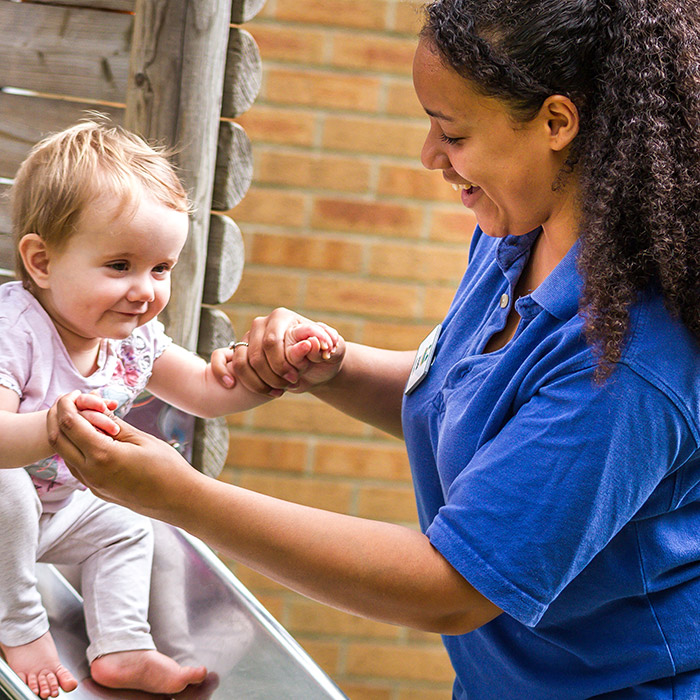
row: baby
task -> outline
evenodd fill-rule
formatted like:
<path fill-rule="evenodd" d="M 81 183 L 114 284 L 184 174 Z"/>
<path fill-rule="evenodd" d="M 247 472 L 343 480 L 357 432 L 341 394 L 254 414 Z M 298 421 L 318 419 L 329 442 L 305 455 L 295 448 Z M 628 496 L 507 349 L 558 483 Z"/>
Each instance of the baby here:
<path fill-rule="evenodd" d="M 47 443 L 46 413 L 60 396 L 74 390 L 100 395 L 108 408 L 123 416 L 143 389 L 185 411 L 205 418 L 253 408 L 265 400 L 238 385 L 222 387 L 205 361 L 171 342 L 156 317 L 169 300 L 171 274 L 187 237 L 190 202 L 174 170 L 164 155 L 123 129 L 98 121 L 85 121 L 38 143 L 19 169 L 12 190 L 12 213 L 19 281 L 0 286 L 0 484 L 0 526 L 5 534 L 0 543 L 0 646 L 8 663 L 36 694 L 44 698 L 76 688 L 77 680 L 60 663 L 36 586 L 35 561 L 79 565 L 89 646 L 87 652 L 92 679 L 105 686 L 171 694 L 205 679 L 206 668 L 183 666 L 155 649 L 147 619 L 153 541 L 150 520 L 123 508 L 101 501 L 76 481 Z M 321 325 L 301 328 L 288 342 L 300 356 L 328 354 L 334 347 L 333 332 Z"/>

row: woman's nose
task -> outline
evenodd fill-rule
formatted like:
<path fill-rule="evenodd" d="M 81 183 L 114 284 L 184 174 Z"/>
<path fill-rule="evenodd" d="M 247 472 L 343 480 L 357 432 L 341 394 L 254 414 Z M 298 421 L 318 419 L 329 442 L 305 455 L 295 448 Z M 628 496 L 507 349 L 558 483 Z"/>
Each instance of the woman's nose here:
<path fill-rule="evenodd" d="M 424 142 L 421 153 L 421 163 L 426 169 L 433 170 L 445 170 L 451 167 L 450 161 L 445 152 L 444 147 L 444 143 L 438 133 L 438 128 L 431 124 L 430 128 Z"/>

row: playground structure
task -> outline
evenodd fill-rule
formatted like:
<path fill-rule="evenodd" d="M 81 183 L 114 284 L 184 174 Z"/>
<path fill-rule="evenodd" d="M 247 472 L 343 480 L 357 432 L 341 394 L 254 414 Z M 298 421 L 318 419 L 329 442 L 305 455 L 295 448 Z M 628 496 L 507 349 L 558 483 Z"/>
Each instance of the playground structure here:
<path fill-rule="evenodd" d="M 43 136 L 77 122 L 88 111 L 98 111 L 149 140 L 175 149 L 177 167 L 195 206 L 188 241 L 173 276 L 172 298 L 161 318 L 174 342 L 206 356 L 235 337 L 227 316 L 215 307 L 231 297 L 241 278 L 244 248 L 239 228 L 225 213 L 243 199 L 252 179 L 251 147 L 244 129 L 230 120 L 249 109 L 260 87 L 261 62 L 254 40 L 241 26 L 261 9 L 264 0 L 53 0 L 38 2 L 0 1 L 0 282 L 12 279 L 14 257 L 6 192 L 19 165 L 32 145 Z M 157 574 L 176 583 L 181 594 L 154 624 L 154 635 L 162 648 L 185 661 L 190 652 L 219 675 L 217 689 L 202 690 L 201 698 L 343 698 L 339 690 L 203 544 L 183 533 L 162 525 L 157 538 L 169 555 L 156 561 Z M 64 576 L 51 567 L 39 565 L 40 586 L 61 656 L 79 678 L 86 679 L 85 644 L 79 594 Z M 201 420 L 181 415 L 177 419 L 178 448 L 205 474 L 218 476 L 227 453 L 228 431 L 224 420 Z M 34 697 L 0 660 L 0 696 L 11 698 Z M 172 437 L 158 418 L 174 410 L 150 403 L 140 421 L 166 437 Z M 119 693 L 92 686 L 87 682 L 70 696 L 77 698 L 120 698 Z"/>

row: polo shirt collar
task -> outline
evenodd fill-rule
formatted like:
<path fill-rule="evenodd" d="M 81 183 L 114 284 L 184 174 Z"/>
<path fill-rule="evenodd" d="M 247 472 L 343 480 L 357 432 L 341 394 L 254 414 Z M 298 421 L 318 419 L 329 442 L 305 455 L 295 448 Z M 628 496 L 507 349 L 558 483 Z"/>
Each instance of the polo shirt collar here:
<path fill-rule="evenodd" d="M 561 261 L 542 283 L 530 296 L 532 300 L 552 315 L 561 320 L 566 320 L 573 317 L 578 311 L 580 298 L 583 290 L 583 280 L 577 268 L 577 260 L 580 243 L 580 238 L 574 244 Z M 496 254 L 497 263 L 504 273 L 513 266 L 522 255 L 529 254 L 530 248 L 541 232 L 540 228 L 521 236 L 507 236 L 499 241 Z"/>
<path fill-rule="evenodd" d="M 580 250 L 580 238 L 574 244 L 560 262 L 542 283 L 531 295 L 533 300 L 558 319 L 565 320 L 572 318 L 578 312 L 579 304 L 583 289 L 583 280 L 577 268 L 578 251 Z"/>

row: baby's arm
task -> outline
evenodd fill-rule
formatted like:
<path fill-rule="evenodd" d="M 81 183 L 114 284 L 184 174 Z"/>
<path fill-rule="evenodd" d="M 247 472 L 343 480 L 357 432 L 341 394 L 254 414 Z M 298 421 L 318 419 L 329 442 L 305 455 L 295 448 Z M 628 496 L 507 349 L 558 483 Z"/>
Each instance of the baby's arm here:
<path fill-rule="evenodd" d="M 0 436 L 0 468 L 9 468 L 20 467 L 31 464 L 52 455 L 55 451 L 49 446 L 46 424 L 47 410 L 20 414 L 18 411 L 20 399 L 17 393 L 6 387 L 0 386 Z"/>
<path fill-rule="evenodd" d="M 232 388 L 226 388 L 216 380 L 210 365 L 203 359 L 177 345 L 170 345 L 154 363 L 152 375 L 147 386 L 148 391 L 168 403 L 189 413 L 205 418 L 220 416 L 249 409 L 266 402 L 270 398 L 251 393 L 241 385 L 237 385 Z"/>

